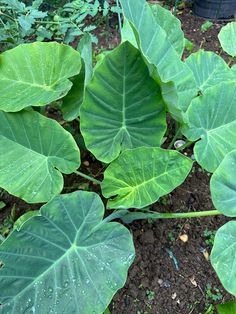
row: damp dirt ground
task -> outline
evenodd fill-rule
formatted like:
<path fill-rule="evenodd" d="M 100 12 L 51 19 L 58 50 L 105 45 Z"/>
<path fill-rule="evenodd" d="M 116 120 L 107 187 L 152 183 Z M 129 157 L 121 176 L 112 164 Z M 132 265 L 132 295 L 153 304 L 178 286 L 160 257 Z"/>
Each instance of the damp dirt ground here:
<path fill-rule="evenodd" d="M 136 252 L 136 257 L 130 270 L 126 284 L 114 297 L 109 309 L 112 314 L 210 314 L 216 313 L 213 305 L 234 299 L 231 295 L 227 294 L 220 283 L 211 266 L 209 258 L 212 246 L 215 231 L 226 222 L 227 218 L 220 216 L 207 218 L 172 220 L 144 221 L 134 222 L 127 226 L 133 235 Z M 209 210 L 214 208 L 211 200 L 209 188 L 210 174 L 195 165 L 188 179 L 179 187 L 166 197 L 162 198 L 152 206 L 152 209 L 161 212 L 171 212 Z M 228 56 L 222 52 L 217 36 L 224 23 L 215 22 L 206 32 L 201 32 L 201 27 L 205 20 L 194 16 L 189 5 L 182 5 L 177 11 L 177 17 L 182 21 L 182 27 L 186 37 L 194 43 L 193 52 L 200 48 L 218 53 L 227 61 Z M 8 233 L 14 220 L 27 210 L 40 208 L 40 204 L 32 205 L 27 204 L 1 190 L 0 198 L 6 205 L 0 212 L 0 230 L 3 235 Z M 110 24 L 106 24 L 98 33 L 100 51 L 113 48 L 119 43 L 119 35 L 116 20 L 112 18 Z M 92 190 L 100 193 L 99 186 L 90 183 L 75 175 L 65 177 L 65 184 L 64 193 L 79 189 Z M 103 166 L 85 151 L 82 155 L 82 171 L 97 178 L 102 178 Z M 185 153 L 190 156 L 192 152 L 190 148 Z M 58 114 L 49 111 L 49 116 Z M 78 125 L 74 125 L 72 129 L 77 130 Z M 189 52 L 185 51 L 184 57 L 188 56 Z M 168 3 L 170 9 L 174 9 L 172 5 Z"/>

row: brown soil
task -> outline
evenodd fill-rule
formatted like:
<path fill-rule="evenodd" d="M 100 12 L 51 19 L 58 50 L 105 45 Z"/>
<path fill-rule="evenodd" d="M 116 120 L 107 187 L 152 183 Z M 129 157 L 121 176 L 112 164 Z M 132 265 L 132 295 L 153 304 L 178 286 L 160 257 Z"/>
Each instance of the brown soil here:
<path fill-rule="evenodd" d="M 227 218 L 219 216 L 212 218 L 184 219 L 168 221 L 160 220 L 153 223 L 144 222 L 135 222 L 129 227 L 133 234 L 136 251 L 136 259 L 129 273 L 128 280 L 125 286 L 115 297 L 111 309 L 112 314 L 128 313 L 133 314 L 191 314 L 203 314 L 213 304 L 223 302 L 234 298 L 224 291 L 211 266 L 209 259 L 211 247 L 207 242 L 208 238 L 204 236 L 204 230 L 215 231 L 226 222 Z M 214 209 L 209 192 L 209 175 L 196 165 L 195 168 L 184 184 L 179 187 L 166 198 L 155 204 L 153 209 L 160 212 L 183 212 Z M 219 296 L 220 300 L 214 301 L 207 293 L 208 285 L 212 287 L 211 291 Z M 185 241 L 187 236 L 187 242 L 183 242 L 182 237 Z"/>
<path fill-rule="evenodd" d="M 210 311 L 211 305 L 234 299 L 224 291 L 211 266 L 209 259 L 211 247 L 208 237 L 204 236 L 205 231 L 215 231 L 228 220 L 221 216 L 211 218 L 188 219 L 176 220 L 161 220 L 153 222 L 139 221 L 127 226 L 133 235 L 136 251 L 136 258 L 130 270 L 127 282 L 124 288 L 119 291 L 114 298 L 110 308 L 112 314 L 204 314 L 208 310 L 207 314 L 213 314 L 215 310 Z M 210 176 L 199 167 L 196 164 L 191 174 L 184 184 L 152 206 L 153 210 L 164 212 L 196 211 L 214 209 L 210 198 L 209 185 Z M 178 12 L 178 16 L 181 20 L 186 37 L 195 43 L 194 51 L 202 48 L 219 53 L 227 60 L 227 55 L 222 53 L 217 37 L 218 32 L 223 24 L 215 23 L 207 32 L 202 33 L 200 29 L 204 20 L 193 16 L 190 9 L 186 7 Z M 0 213 L 0 227 L 14 204 L 18 209 L 14 218 L 18 217 L 26 210 L 32 209 L 30 205 L 5 193 L 1 193 L 1 198 L 7 205 Z M 65 176 L 65 184 L 64 193 L 79 189 L 92 190 L 100 193 L 99 187 L 75 175 Z M 111 19 L 110 29 L 105 26 L 99 36 L 100 42 L 99 46 L 105 49 L 114 48 L 119 41 L 119 34 Z M 100 179 L 103 166 L 87 153 L 82 152 L 82 171 Z M 37 209 L 41 205 L 34 205 L 33 209 Z M 191 155 L 191 149 L 185 152 Z"/>

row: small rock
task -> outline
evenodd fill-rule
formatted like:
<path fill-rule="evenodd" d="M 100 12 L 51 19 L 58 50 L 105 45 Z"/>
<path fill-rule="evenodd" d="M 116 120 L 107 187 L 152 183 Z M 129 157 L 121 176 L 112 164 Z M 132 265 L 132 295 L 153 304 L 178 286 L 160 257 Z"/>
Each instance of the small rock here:
<path fill-rule="evenodd" d="M 161 287 L 163 284 L 163 280 L 162 279 L 158 279 L 158 283 Z"/>
<path fill-rule="evenodd" d="M 175 300 L 177 296 L 176 292 L 175 294 L 174 292 L 171 296 L 172 299 Z"/>
<path fill-rule="evenodd" d="M 197 287 L 197 283 L 194 276 L 193 275 L 190 279 L 190 282 L 196 287 Z"/>
<path fill-rule="evenodd" d="M 181 234 L 180 236 L 179 234 L 179 238 L 182 242 L 186 243 L 188 240 L 188 235 L 186 234 Z"/>

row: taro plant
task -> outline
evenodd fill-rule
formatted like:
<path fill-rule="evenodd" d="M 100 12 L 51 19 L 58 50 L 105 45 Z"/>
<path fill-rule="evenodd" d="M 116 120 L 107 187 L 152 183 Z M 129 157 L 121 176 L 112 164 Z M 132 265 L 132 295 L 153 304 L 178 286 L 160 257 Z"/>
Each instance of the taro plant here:
<path fill-rule="evenodd" d="M 146 218 L 159 219 L 197 217 L 215 215 L 236 216 L 235 198 L 236 156 L 236 88 L 234 71 L 217 55 L 212 52 L 198 51 L 183 62 L 182 57 L 185 40 L 178 20 L 158 5 L 151 6 L 144 0 L 120 0 L 124 18 L 121 45 L 105 55 L 93 70 L 91 59 L 91 38 L 82 39 L 78 52 L 68 46 L 53 42 L 24 44 L 1 54 L 0 73 L 0 187 L 29 203 L 45 203 L 39 211 L 28 213 L 22 216 L 11 233 L 0 246 L 0 291 L 1 313 L 64 313 L 99 314 L 104 312 L 116 292 L 124 285 L 128 269 L 134 258 L 134 248 L 131 235 L 127 228 L 112 220 L 119 218 L 126 222 Z M 210 187 L 215 208 L 210 211 L 201 211 L 177 213 L 162 213 L 151 211 L 146 207 L 172 191 L 184 181 L 190 172 L 194 161 L 180 152 L 188 145 L 193 145 L 195 161 L 204 169 L 213 173 Z M 211 261 L 224 287 L 236 296 L 236 232 L 235 220 L 231 220 L 217 231 Z M 80 150 L 71 134 L 62 125 L 74 120 L 80 121 L 80 128 L 86 147 L 95 157 L 106 165 L 102 182 L 80 171 Z M 100 185 L 103 197 L 108 199 L 107 208 L 115 210 L 104 219 L 104 205 L 99 195 L 93 192 L 79 191 L 67 194 L 60 194 L 63 188 L 63 174 L 75 173 Z M 61 123 L 45 116 L 46 111 L 39 108 L 56 102 L 61 109 L 65 120 Z M 167 126 L 166 119 L 167 114 L 176 120 L 177 130 L 167 149 L 163 148 Z M 176 150 L 172 148 L 175 139 L 185 136 L 188 142 Z"/>

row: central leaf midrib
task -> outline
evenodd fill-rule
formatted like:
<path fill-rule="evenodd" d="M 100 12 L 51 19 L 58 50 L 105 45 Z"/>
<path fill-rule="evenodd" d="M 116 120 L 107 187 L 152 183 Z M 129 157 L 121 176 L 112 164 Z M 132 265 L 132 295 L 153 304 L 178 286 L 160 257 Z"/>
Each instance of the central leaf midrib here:
<path fill-rule="evenodd" d="M 71 245 L 67 250 L 65 248 L 65 252 L 57 259 L 53 261 L 51 265 L 42 272 L 39 276 L 34 278 L 34 280 L 27 285 L 24 289 L 20 291 L 17 295 L 13 296 L 10 302 L 16 302 L 16 299 L 21 297 L 23 295 L 24 297 L 24 292 L 25 292 L 29 289 L 43 277 L 50 273 L 51 269 L 57 266 L 57 264 L 61 264 L 60 263 L 63 259 L 68 257 L 71 252 L 76 252 L 74 253 L 78 254 L 78 250 L 85 250 L 87 251 L 86 247 L 74 245 L 72 242 Z M 75 234 L 75 240 L 79 232 L 81 228 L 78 228 Z"/>
<path fill-rule="evenodd" d="M 53 90 L 53 87 L 60 81 L 58 80 L 56 81 L 49 85 L 50 84 L 40 84 L 34 83 L 23 81 L 11 79 L 9 79 L 5 77 L 1 78 L 0 76 L 0 82 L 2 81 L 6 81 L 13 82 L 19 85 L 20 84 L 24 85 L 28 85 L 32 87 L 37 87 L 41 89 L 43 89 L 47 91 Z"/>
<path fill-rule="evenodd" d="M 123 78 L 123 87 L 122 104 L 122 128 L 126 130 L 127 130 L 126 127 L 126 54 L 125 55 L 124 61 Z M 125 51 L 126 52 L 126 48 Z"/>
<path fill-rule="evenodd" d="M 42 158 L 43 158 L 47 160 L 51 157 L 61 158 L 59 156 L 51 155 L 47 155 L 42 152 L 38 152 L 38 151 L 32 149 L 32 148 L 25 146 L 24 145 L 20 143 L 15 140 L 8 138 L 8 137 L 1 134 L 0 133 L 0 138 L 2 135 L 2 137 L 15 144 L 23 148 L 24 149 L 29 151 L 33 153 L 34 154 L 38 155 Z"/>
<path fill-rule="evenodd" d="M 180 169 L 186 167 L 186 165 L 183 165 L 183 166 L 167 171 L 166 171 L 159 175 L 151 178 L 137 185 L 133 186 L 129 185 L 129 187 L 133 190 L 129 193 L 132 193 L 134 189 L 135 190 L 140 188 L 140 186 L 145 185 L 153 181 L 155 181 L 161 177 L 165 175 L 169 175 L 172 172 L 177 171 L 175 170 Z"/>

